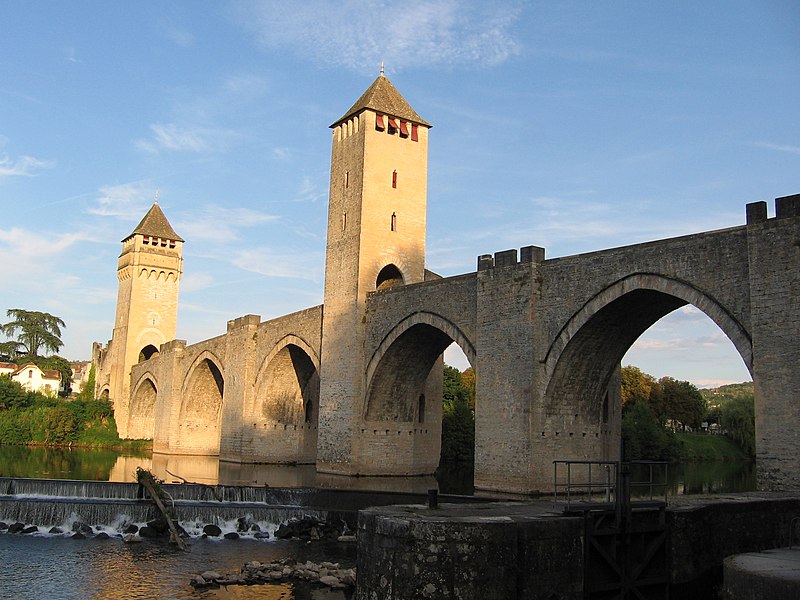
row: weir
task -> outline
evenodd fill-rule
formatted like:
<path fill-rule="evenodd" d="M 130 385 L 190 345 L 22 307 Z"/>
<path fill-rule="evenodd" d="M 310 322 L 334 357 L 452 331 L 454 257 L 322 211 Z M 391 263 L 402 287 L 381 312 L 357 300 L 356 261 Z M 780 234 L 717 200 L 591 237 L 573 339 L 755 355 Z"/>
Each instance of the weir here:
<path fill-rule="evenodd" d="M 117 528 L 132 524 L 140 525 L 158 518 L 160 513 L 139 484 L 86 481 L 0 478 L 0 521 L 24 523 L 46 529 L 52 527 L 70 528 L 77 522 L 116 532 Z M 354 527 L 355 513 L 349 516 L 347 512 L 314 505 L 314 490 L 276 489 L 261 487 L 185 484 L 163 484 L 162 488 L 171 500 L 171 506 L 177 519 L 188 533 L 200 531 L 205 524 L 212 524 L 235 531 L 240 521 L 259 525 L 252 531 L 271 532 L 282 523 L 292 519 L 309 518 L 325 521 L 332 517 L 342 520 L 348 519 Z"/>
<path fill-rule="evenodd" d="M 357 527 L 357 512 L 368 506 L 381 506 L 397 503 L 424 503 L 426 497 L 421 494 L 302 488 L 280 488 L 231 485 L 179 484 L 163 483 L 161 487 L 171 501 L 170 506 L 179 522 L 190 535 L 201 535 L 204 524 L 216 524 L 225 532 L 234 530 L 244 536 L 267 532 L 271 535 L 279 525 L 293 519 L 309 518 L 347 526 L 351 531 Z M 51 527 L 70 528 L 77 522 L 120 533 L 120 528 L 130 524 L 140 525 L 156 519 L 160 514 L 139 483 L 124 483 L 89 481 L 17 478 L 0 477 L 0 521 L 7 523 L 19 522 L 46 530 Z M 445 496 L 448 502 L 462 503 L 474 501 L 471 497 Z M 259 526 L 242 532 L 242 523 Z"/>

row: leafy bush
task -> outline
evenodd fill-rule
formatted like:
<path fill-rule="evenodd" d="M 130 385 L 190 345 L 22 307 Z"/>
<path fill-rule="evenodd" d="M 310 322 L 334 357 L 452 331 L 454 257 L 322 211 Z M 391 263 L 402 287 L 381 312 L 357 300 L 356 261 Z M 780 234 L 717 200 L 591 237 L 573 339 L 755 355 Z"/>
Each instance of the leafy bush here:
<path fill-rule="evenodd" d="M 44 434 L 44 442 L 50 444 L 66 444 L 74 442 L 80 425 L 78 419 L 72 411 L 65 407 L 58 407 L 47 411 L 43 424 Z"/>
<path fill-rule="evenodd" d="M 442 429 L 442 443 L 441 462 L 445 463 L 468 462 L 474 462 L 475 432 L 474 412 L 469 403 L 474 396 L 474 389 L 464 383 L 461 373 L 455 368 L 445 365 L 444 370 Z M 474 387 L 474 378 L 470 383 Z"/>
<path fill-rule="evenodd" d="M 623 416 L 622 425 L 622 433 L 625 460 L 663 460 L 672 461 L 678 458 L 680 449 L 673 432 L 667 429 L 650 408 L 647 402 L 641 401 L 629 403 Z"/>
<path fill-rule="evenodd" d="M 121 443 L 114 420 L 112 404 L 107 400 L 82 400 L 66 401 L 31 392 L 27 392 L 18 384 L 5 377 L 0 377 L 0 444 L 22 445 L 27 444 L 62 445 L 79 444 L 93 446 L 113 446 Z"/>

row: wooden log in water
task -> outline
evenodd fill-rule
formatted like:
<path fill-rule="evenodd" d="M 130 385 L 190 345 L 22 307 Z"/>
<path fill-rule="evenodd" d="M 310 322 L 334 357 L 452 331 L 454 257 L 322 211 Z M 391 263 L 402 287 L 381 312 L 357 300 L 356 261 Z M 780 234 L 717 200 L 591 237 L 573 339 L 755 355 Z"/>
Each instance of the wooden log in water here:
<path fill-rule="evenodd" d="M 180 535 L 171 517 L 161 499 L 153 484 L 148 478 L 144 477 L 139 480 L 151 497 L 166 520 L 170 530 L 170 541 L 174 543 L 182 550 L 187 550 L 186 544 Z"/>

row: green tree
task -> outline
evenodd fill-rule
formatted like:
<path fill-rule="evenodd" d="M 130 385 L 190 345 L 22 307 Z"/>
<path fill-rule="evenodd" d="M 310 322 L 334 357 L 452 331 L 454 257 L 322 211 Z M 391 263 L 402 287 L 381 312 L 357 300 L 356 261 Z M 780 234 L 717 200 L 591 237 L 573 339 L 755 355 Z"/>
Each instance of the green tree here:
<path fill-rule="evenodd" d="M 31 311 L 20 309 L 8 309 L 6 315 L 14 320 L 0 326 L 0 333 L 15 339 L 10 342 L 5 342 L 6 346 L 14 348 L 14 353 L 18 355 L 26 355 L 31 358 L 39 355 L 39 351 L 43 348 L 56 354 L 63 345 L 61 338 L 61 328 L 66 326 L 64 321 L 60 318 L 45 312 Z"/>
<path fill-rule="evenodd" d="M 444 365 L 444 374 L 442 410 L 442 448 L 441 459 L 442 463 L 467 462 L 474 462 L 475 429 L 474 412 L 470 407 L 470 388 L 464 384 L 462 374 L 456 368 Z"/>
<path fill-rule="evenodd" d="M 687 426 L 693 428 L 699 428 L 706 414 L 706 401 L 695 385 L 687 381 L 681 381 L 668 377 L 663 377 L 659 381 L 663 395 L 663 416 L 679 424 L 681 430 L 685 431 Z"/>
<path fill-rule="evenodd" d="M 622 367 L 620 371 L 621 379 L 621 398 L 623 410 L 631 403 L 641 401 L 648 402 L 650 399 L 651 391 L 656 383 L 655 379 L 650 375 L 642 371 L 637 367 L 631 365 Z"/>
<path fill-rule="evenodd" d="M 56 370 L 60 372 L 62 380 L 62 384 L 67 394 L 70 392 L 73 373 L 70 362 L 67 360 L 57 355 L 53 355 L 45 358 L 39 357 L 33 361 L 42 369 Z"/>
<path fill-rule="evenodd" d="M 678 455 L 679 451 L 678 444 L 673 433 L 664 427 L 663 423 L 654 413 L 647 402 L 637 401 L 628 406 L 622 421 L 622 433 L 624 453 L 624 460 L 674 460 Z"/>
<path fill-rule="evenodd" d="M 475 409 L 475 400 L 476 378 L 474 368 L 470 367 L 461 373 L 461 378 L 463 386 L 466 388 L 468 395 L 468 403 L 473 413 Z"/>
<path fill-rule="evenodd" d="M 9 409 L 19 407 L 24 407 L 29 406 L 32 402 L 32 397 L 18 382 L 12 381 L 10 377 L 6 375 L 0 375 L 0 409 Z"/>
<path fill-rule="evenodd" d="M 739 396 L 730 399 L 720 404 L 720 424 L 723 431 L 747 453 L 751 456 L 755 456 L 754 398 Z"/>
<path fill-rule="evenodd" d="M 87 380 L 80 392 L 77 398 L 84 401 L 90 401 L 95 399 L 94 392 L 96 377 L 95 365 L 91 364 Z"/>
<path fill-rule="evenodd" d="M 65 407 L 57 407 L 48 411 L 44 419 L 44 442 L 48 444 L 63 444 L 75 441 L 75 438 L 79 430 L 80 423 L 74 412 Z"/>

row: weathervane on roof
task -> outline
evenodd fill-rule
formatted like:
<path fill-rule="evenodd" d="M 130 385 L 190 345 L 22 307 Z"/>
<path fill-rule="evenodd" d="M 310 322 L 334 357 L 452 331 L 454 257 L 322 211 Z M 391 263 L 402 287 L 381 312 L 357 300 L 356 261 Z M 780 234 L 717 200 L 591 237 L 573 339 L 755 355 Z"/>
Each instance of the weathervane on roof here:
<path fill-rule="evenodd" d="M 154 200 L 154 201 L 157 205 L 159 194 L 159 190 L 158 187 L 155 193 Z"/>
<path fill-rule="evenodd" d="M 380 75 L 381 77 L 385 77 L 384 64 L 383 60 L 382 62 L 381 60 L 380 71 Z"/>

